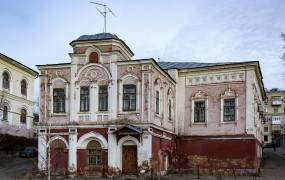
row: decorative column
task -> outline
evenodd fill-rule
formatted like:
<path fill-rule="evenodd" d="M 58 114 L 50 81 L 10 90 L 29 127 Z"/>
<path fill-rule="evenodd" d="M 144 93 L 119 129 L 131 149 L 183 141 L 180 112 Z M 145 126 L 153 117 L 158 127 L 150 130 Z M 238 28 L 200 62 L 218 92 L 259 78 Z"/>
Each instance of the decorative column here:
<path fill-rule="evenodd" d="M 47 169 L 47 142 L 46 133 L 46 129 L 39 129 L 38 138 L 38 169 L 41 171 L 43 171 Z"/>
<path fill-rule="evenodd" d="M 77 129 L 73 128 L 69 129 L 69 143 L 68 160 L 68 169 L 70 173 L 75 173 L 77 170 Z"/>

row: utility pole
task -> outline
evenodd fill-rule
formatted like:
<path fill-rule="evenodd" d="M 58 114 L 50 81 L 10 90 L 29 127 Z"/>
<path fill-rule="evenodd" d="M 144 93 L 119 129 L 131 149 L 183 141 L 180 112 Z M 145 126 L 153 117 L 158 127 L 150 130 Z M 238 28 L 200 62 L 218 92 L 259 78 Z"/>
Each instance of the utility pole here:
<path fill-rule="evenodd" d="M 90 3 L 103 7 L 103 10 L 100 10 L 100 9 L 96 7 L 97 11 L 104 17 L 104 27 L 103 32 L 106 33 L 107 31 L 107 14 L 110 13 L 114 16 L 115 16 L 115 15 L 111 9 L 105 4 L 93 2 L 90 2 Z"/>

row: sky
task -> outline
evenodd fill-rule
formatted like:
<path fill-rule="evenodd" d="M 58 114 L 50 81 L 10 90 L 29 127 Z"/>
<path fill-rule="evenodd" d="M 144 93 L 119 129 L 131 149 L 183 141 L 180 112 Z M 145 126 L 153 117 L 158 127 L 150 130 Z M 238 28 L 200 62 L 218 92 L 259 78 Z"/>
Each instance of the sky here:
<path fill-rule="evenodd" d="M 108 16 L 107 25 L 107 31 L 117 35 L 126 42 L 135 54 L 134 59 L 153 57 L 162 61 L 214 62 L 251 61 L 259 60 L 261 65 L 265 87 L 269 89 L 274 88 L 285 89 L 284 70 L 280 58 L 285 50 L 283 46 L 285 45 L 280 36 L 281 32 L 285 32 L 285 0 L 174 0 L 146 0 L 142 1 L 136 0 L 93 0 L 96 2 L 107 3 L 116 16 Z M 36 64 L 63 63 L 71 61 L 68 53 L 72 52 L 70 42 L 84 34 L 94 34 L 103 32 L 103 17 L 97 12 L 96 6 L 85 0 L 0 0 L 0 52 L 34 69 Z"/>

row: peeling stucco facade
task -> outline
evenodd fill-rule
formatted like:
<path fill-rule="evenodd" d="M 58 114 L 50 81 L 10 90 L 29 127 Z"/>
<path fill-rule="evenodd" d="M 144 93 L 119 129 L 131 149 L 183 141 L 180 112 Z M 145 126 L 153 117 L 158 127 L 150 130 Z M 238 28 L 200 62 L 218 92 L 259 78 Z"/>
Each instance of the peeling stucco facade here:
<path fill-rule="evenodd" d="M 71 58 L 70 63 L 37 66 L 41 73 L 40 86 L 41 90 L 40 99 L 39 154 L 39 170 L 47 170 L 48 147 L 62 149 L 63 156 L 65 164 L 58 164 L 61 168 L 72 174 L 81 175 L 87 172 L 95 176 L 115 176 L 121 174 L 133 173 L 143 175 L 149 175 L 153 173 L 157 175 L 164 175 L 170 170 L 185 168 L 193 168 L 193 162 L 200 158 L 205 161 L 211 160 L 213 165 L 215 161 L 227 160 L 238 168 L 259 169 L 261 155 L 260 132 L 262 116 L 257 107 L 263 104 L 263 85 L 258 62 L 248 62 L 229 65 L 187 69 L 180 69 L 174 68 L 162 69 L 154 59 L 131 60 L 133 54 L 122 40 L 113 37 L 109 39 L 96 39 L 85 41 L 76 40 L 71 43 L 74 52 L 69 54 Z M 228 98 L 235 98 L 235 120 L 231 122 L 223 122 L 223 100 Z M 63 89 L 65 93 L 65 111 L 60 113 L 54 113 L 53 107 L 54 101 L 53 89 Z M 194 123 L 194 102 L 201 99 L 206 102 L 206 121 L 202 123 Z M 104 111 L 99 110 L 99 91 L 102 86 L 107 86 L 108 92 L 108 109 Z M 132 104 L 133 109 L 125 111 L 125 85 L 135 86 Z M 82 112 L 80 107 L 82 87 L 89 87 L 89 110 Z M 100 162 L 95 166 L 90 165 L 90 147 L 95 147 Z M 90 63 L 89 58 L 92 52 L 99 56 L 96 63 Z M 231 168 L 230 163 L 221 165 L 223 169 Z M 128 152 L 134 158 L 128 158 L 124 155 Z M 135 162 L 136 167 L 127 166 Z M 212 167 L 210 162 L 204 168 Z M 233 151 L 231 148 L 244 147 Z M 52 143 L 60 140 L 62 143 Z M 221 147 L 228 147 L 221 151 Z M 243 164 L 249 164 L 246 168 Z"/>

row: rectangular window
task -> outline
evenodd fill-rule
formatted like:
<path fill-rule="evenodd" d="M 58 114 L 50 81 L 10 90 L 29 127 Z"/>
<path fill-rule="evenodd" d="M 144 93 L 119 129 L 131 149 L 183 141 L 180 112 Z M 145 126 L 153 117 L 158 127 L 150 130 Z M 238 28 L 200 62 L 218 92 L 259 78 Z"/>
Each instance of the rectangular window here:
<path fill-rule="evenodd" d="M 194 122 L 198 122 L 196 123 L 202 122 L 206 122 L 206 118 L 205 105 L 205 101 L 196 101 L 194 105 Z"/>
<path fill-rule="evenodd" d="M 156 114 L 160 114 L 160 109 L 159 111 L 160 106 L 159 108 L 160 104 L 159 91 L 156 91 L 156 102 L 155 100 L 156 104 Z"/>
<path fill-rule="evenodd" d="M 264 127 L 264 132 L 268 132 L 268 127 Z"/>
<path fill-rule="evenodd" d="M 83 112 L 88 112 L 89 110 L 89 87 L 81 87 L 80 92 L 80 111 Z"/>
<path fill-rule="evenodd" d="M 274 108 L 274 113 L 278 113 L 278 111 L 279 107 L 277 106 L 272 107 Z"/>
<path fill-rule="evenodd" d="M 89 149 L 88 152 L 88 165 L 94 166 L 98 166 L 101 165 L 101 150 L 95 149 Z"/>
<path fill-rule="evenodd" d="M 123 111 L 135 111 L 136 109 L 136 85 L 124 85 L 123 88 Z"/>
<path fill-rule="evenodd" d="M 65 113 L 65 90 L 62 88 L 56 88 L 54 89 L 53 90 L 53 112 L 56 113 Z"/>
<path fill-rule="evenodd" d="M 224 122 L 235 121 L 235 100 L 234 98 L 232 99 L 225 99 L 224 102 Z"/>
<path fill-rule="evenodd" d="M 264 136 L 264 142 L 267 142 L 268 140 L 268 136 Z"/>
<path fill-rule="evenodd" d="M 100 86 L 99 89 L 99 111 L 108 111 L 108 86 Z"/>

